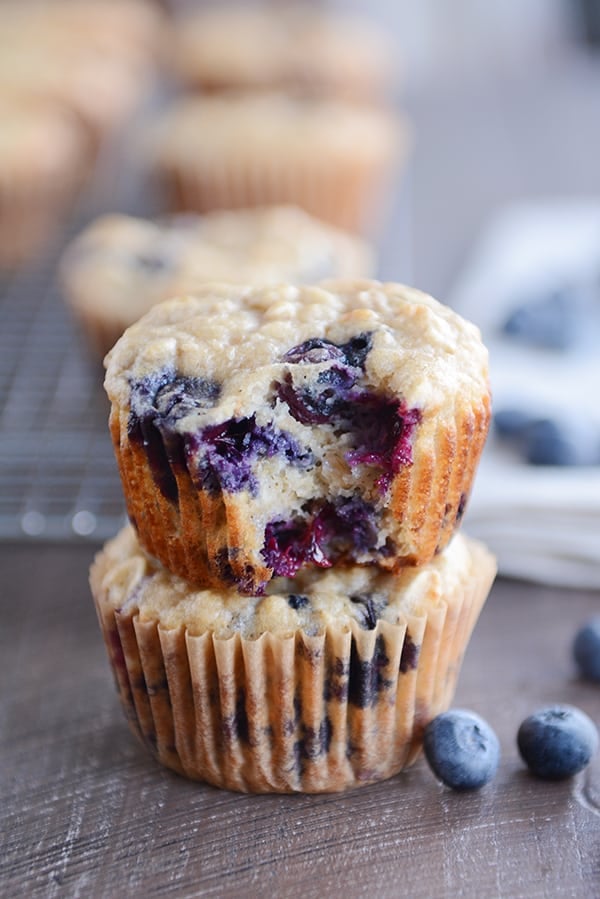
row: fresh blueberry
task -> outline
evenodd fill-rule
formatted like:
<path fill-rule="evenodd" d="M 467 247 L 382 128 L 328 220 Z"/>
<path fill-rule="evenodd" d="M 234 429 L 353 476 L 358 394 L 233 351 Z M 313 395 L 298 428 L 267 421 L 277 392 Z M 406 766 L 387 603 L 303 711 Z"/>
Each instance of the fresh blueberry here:
<path fill-rule="evenodd" d="M 598 732 L 595 725 L 589 717 L 578 708 L 567 705 L 557 705 L 538 710 L 523 721 L 518 730 L 517 741 L 519 752 L 531 772 L 539 778 L 551 780 L 559 780 L 573 776 L 587 766 L 598 747 Z"/>
<path fill-rule="evenodd" d="M 461 709 L 454 709 L 439 715 L 428 724 L 424 733 L 424 754 L 435 775 L 445 784 L 455 790 L 461 791 L 481 788 L 493 778 L 498 768 L 500 753 L 499 743 L 495 733 L 486 721 L 473 712 Z"/>
<path fill-rule="evenodd" d="M 493 420 L 495 429 L 499 437 L 510 439 L 523 437 L 526 431 L 537 419 L 530 412 L 514 407 L 507 407 L 498 410 L 494 413 Z"/>
<path fill-rule="evenodd" d="M 581 674 L 585 679 L 596 682 L 600 682 L 600 617 L 594 617 L 579 629 L 573 643 L 573 656 L 576 664 Z"/>
<path fill-rule="evenodd" d="M 579 340 L 580 316 L 570 288 L 557 289 L 514 308 L 505 321 L 502 327 L 504 333 L 523 342 L 544 348 L 563 351 L 572 347 Z"/>
<path fill-rule="evenodd" d="M 586 466 L 600 464 L 600 435 L 592 423 L 580 421 L 564 422 L 549 418 L 536 420 L 526 429 L 523 436 L 523 454 L 528 463 L 535 465 L 570 466 Z"/>

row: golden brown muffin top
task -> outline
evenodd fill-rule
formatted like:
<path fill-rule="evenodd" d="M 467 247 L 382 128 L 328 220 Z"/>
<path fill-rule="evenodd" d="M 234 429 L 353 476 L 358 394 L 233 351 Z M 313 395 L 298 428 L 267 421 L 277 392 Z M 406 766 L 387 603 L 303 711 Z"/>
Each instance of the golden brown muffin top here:
<path fill-rule="evenodd" d="M 127 409 L 132 383 L 168 371 L 191 377 L 199 376 L 220 386 L 219 405 L 202 412 L 204 422 L 255 414 L 257 398 L 269 396 L 271 382 L 285 378 L 287 353 L 309 341 L 326 341 L 339 347 L 360 336 L 367 335 L 369 347 L 364 359 L 365 383 L 404 400 L 409 406 L 421 409 L 426 418 L 455 416 L 455 402 L 478 405 L 488 394 L 488 356 L 477 327 L 425 293 L 400 284 L 365 280 L 332 280 L 310 287 L 286 285 L 258 288 L 212 283 L 198 288 L 194 297 L 176 298 L 157 305 L 123 335 L 106 358 L 106 388 L 112 402 Z M 310 364 L 297 366 L 308 377 L 314 377 L 320 361 L 310 358 Z M 179 425 L 184 431 L 195 426 L 189 415 Z"/>

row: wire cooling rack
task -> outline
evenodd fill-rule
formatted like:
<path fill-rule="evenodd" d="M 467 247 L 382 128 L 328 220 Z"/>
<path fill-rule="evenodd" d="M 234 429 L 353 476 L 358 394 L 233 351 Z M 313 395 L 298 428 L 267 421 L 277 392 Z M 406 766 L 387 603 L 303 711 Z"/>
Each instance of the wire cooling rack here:
<path fill-rule="evenodd" d="M 0 280 L 0 539 L 29 538 L 43 540 L 88 539 L 101 542 L 114 535 L 125 521 L 125 507 L 108 428 L 109 403 L 103 388 L 103 370 L 98 358 L 89 351 L 83 335 L 79 333 L 61 294 L 56 275 L 59 258 L 66 243 L 90 220 L 102 212 L 117 210 L 139 214 L 152 213 L 152 203 L 143 198 L 144 185 L 121 147 L 113 145 L 100 155 L 91 184 L 75 205 L 69 227 L 34 265 Z"/>
<path fill-rule="evenodd" d="M 91 538 L 104 540 L 116 532 L 124 519 L 124 507 L 118 474 L 107 425 L 108 405 L 102 386 L 102 371 L 98 362 L 86 355 L 85 345 L 76 332 L 55 280 L 55 257 L 52 253 L 43 263 L 0 284 L 0 538 L 33 537 L 42 539 Z"/>
<path fill-rule="evenodd" d="M 125 522 L 125 506 L 108 428 L 109 403 L 103 388 L 103 370 L 96 356 L 89 352 L 83 335 L 79 333 L 62 296 L 56 276 L 58 259 L 68 240 L 99 213 L 118 211 L 150 216 L 158 214 L 163 199 L 152 192 L 125 149 L 128 141 L 123 140 L 118 148 L 113 146 L 99 163 L 91 187 L 79 201 L 67 231 L 36 265 L 0 280 L 0 539 L 75 540 L 103 541 L 114 535 Z M 380 277 L 392 276 L 409 284 L 410 256 L 409 178 L 405 177 L 400 199 L 392 212 L 394 244 L 380 249 Z"/>

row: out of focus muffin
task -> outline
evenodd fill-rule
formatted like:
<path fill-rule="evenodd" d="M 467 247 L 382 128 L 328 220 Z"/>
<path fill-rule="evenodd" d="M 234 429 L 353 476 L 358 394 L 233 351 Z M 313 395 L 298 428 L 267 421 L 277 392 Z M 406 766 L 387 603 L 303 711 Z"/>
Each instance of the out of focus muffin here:
<path fill-rule="evenodd" d="M 159 301 L 178 294 L 193 292 L 198 285 L 214 280 L 253 284 L 287 281 L 304 284 L 330 277 L 367 277 L 374 271 L 374 252 L 364 241 L 317 220 L 295 207 L 269 207 L 232 211 L 217 211 L 201 216 L 192 214 L 152 222 L 123 215 L 106 215 L 92 222 L 66 250 L 60 268 L 65 297 L 88 339 L 100 355 L 104 355 L 127 328 Z"/>
<path fill-rule="evenodd" d="M 0 87 L 22 101 L 30 98 L 49 99 L 62 104 L 76 114 L 98 143 L 126 121 L 147 91 L 153 69 L 153 59 L 160 35 L 157 15 L 152 8 L 132 0 L 100 2 L 61 0 L 55 4 L 25 3 L 20 5 L 12 2 L 2 9 L 0 24 Z"/>
<path fill-rule="evenodd" d="M 328 12 L 300 3 L 283 4 L 274 11 L 270 8 L 238 3 L 195 10 L 175 21 L 172 60 L 173 68 L 186 85 L 207 90 L 240 89 L 280 89 L 307 92 L 315 95 L 369 101 L 381 98 L 389 87 L 394 69 L 391 46 L 386 37 L 372 22 L 343 14 Z"/>
<path fill-rule="evenodd" d="M 88 170 L 89 164 L 89 142 L 79 124 L 67 110 L 55 104 L 41 101 L 20 102 L 0 90 L 0 268 L 7 269 L 20 265 L 41 250 L 58 230 L 67 211 Z"/>
<path fill-rule="evenodd" d="M 368 233 L 378 226 L 382 216 L 384 196 L 391 177 L 406 160 L 410 144 L 410 130 L 405 120 L 381 109 L 360 108 L 346 103 L 276 93 L 234 94 L 182 98 L 167 110 L 156 126 L 151 149 L 152 161 L 167 190 L 173 208 L 203 212 L 220 208 L 237 208 L 260 205 L 293 204 L 326 221 L 347 230 Z"/>

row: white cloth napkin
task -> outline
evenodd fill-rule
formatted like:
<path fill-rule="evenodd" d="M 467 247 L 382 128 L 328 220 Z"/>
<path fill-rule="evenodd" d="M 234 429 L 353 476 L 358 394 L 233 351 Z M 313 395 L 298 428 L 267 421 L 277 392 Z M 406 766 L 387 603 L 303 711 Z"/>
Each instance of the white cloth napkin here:
<path fill-rule="evenodd" d="M 600 429 L 600 285 L 598 317 L 586 323 L 584 344 L 569 353 L 531 348 L 502 335 L 500 327 L 510 309 L 554 284 L 600 281 L 600 203 L 550 202 L 544 204 L 515 206 L 503 211 L 484 233 L 483 240 L 448 300 L 449 305 L 479 325 L 490 352 L 491 382 L 495 408 L 520 406 L 537 414 L 557 416 L 566 423 L 584 415 Z M 497 555 L 501 574 L 552 585 L 600 590 L 600 466 L 574 467 L 529 466 L 516 452 L 503 445 L 491 431 L 464 520 L 465 531 L 484 540 Z"/>

